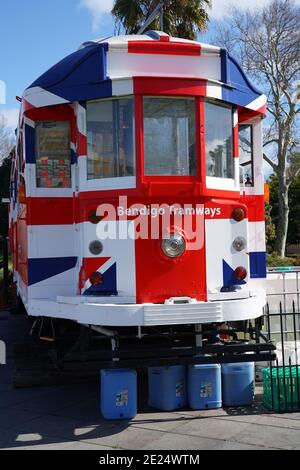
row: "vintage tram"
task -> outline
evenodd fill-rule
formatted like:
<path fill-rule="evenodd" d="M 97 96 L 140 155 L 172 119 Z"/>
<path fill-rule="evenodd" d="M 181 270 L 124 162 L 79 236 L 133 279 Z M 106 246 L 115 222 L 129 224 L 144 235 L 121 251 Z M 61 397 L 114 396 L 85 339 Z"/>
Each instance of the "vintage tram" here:
<path fill-rule="evenodd" d="M 10 240 L 17 291 L 28 315 L 35 319 L 41 336 L 54 340 L 60 335 L 60 325 L 77 325 L 91 337 L 101 337 L 119 351 L 123 336 L 130 344 L 145 344 L 141 358 L 149 357 L 149 344 L 179 344 L 183 336 L 187 346 L 201 345 L 204 331 L 217 332 L 229 322 L 246 322 L 261 317 L 266 295 L 258 286 L 257 279 L 266 277 L 262 120 L 266 111 L 266 98 L 252 84 L 237 61 L 225 49 L 193 41 L 174 38 L 161 31 L 149 31 L 142 35 L 119 36 L 87 42 L 37 79 L 23 94 L 17 136 L 17 150 L 11 173 Z M 47 324 L 52 333 L 40 333 Z"/>

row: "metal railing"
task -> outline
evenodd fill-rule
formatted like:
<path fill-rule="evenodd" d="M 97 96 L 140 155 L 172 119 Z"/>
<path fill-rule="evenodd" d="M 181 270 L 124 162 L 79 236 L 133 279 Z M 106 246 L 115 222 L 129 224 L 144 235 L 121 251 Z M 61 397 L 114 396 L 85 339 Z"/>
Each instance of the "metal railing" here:
<path fill-rule="evenodd" d="M 264 312 L 265 324 L 265 333 L 269 341 L 276 344 L 277 352 L 277 358 L 275 362 L 269 362 L 268 368 L 263 369 L 263 403 L 268 409 L 278 412 L 300 411 L 300 299 L 300 267 L 291 268 L 273 268 L 268 271 L 268 280 L 274 278 L 273 285 L 269 285 L 267 291 L 267 296 L 268 302 Z"/>

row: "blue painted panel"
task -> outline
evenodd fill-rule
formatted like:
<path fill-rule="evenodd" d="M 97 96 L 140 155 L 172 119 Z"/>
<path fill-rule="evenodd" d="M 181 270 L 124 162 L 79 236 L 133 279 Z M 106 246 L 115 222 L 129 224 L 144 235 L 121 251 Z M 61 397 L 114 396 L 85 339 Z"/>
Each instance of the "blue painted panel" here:
<path fill-rule="evenodd" d="M 266 253 L 264 252 L 251 252 L 249 253 L 250 257 L 250 277 L 253 278 L 266 278 Z"/>
<path fill-rule="evenodd" d="M 29 286 L 54 276 L 71 269 L 75 267 L 77 262 L 77 257 L 59 257 L 55 258 L 39 258 L 35 259 L 31 258 L 28 259 L 28 284 Z"/>
<path fill-rule="evenodd" d="M 245 106 L 256 99 L 262 94 L 252 83 L 246 75 L 238 61 L 229 55 L 226 50 L 222 49 L 221 52 L 221 76 L 222 82 L 227 85 L 222 86 L 222 99 L 230 103 L 242 106 Z"/>
<path fill-rule="evenodd" d="M 246 281 L 242 280 L 237 280 L 234 275 L 234 269 L 231 268 L 225 260 L 221 260 L 223 261 L 223 287 L 230 287 L 230 286 L 246 284 Z"/>
<path fill-rule="evenodd" d="M 71 150 L 71 164 L 75 164 L 77 161 L 77 154 L 72 148 Z"/>
<path fill-rule="evenodd" d="M 112 86 L 111 81 L 107 77 L 107 72 L 106 55 L 108 47 L 107 43 L 101 44 L 94 44 L 79 50 L 71 54 L 55 65 L 36 80 L 29 88 L 38 86 L 71 102 L 76 101 L 112 96 Z"/>
<path fill-rule="evenodd" d="M 29 125 L 25 124 L 25 146 L 26 152 L 25 150 L 26 163 L 36 163 L 35 146 L 35 129 Z"/>
<path fill-rule="evenodd" d="M 116 264 L 115 262 L 112 266 L 103 273 L 102 272 L 103 280 L 102 284 L 90 286 L 87 290 L 84 291 L 83 295 L 117 295 L 117 279 Z"/>

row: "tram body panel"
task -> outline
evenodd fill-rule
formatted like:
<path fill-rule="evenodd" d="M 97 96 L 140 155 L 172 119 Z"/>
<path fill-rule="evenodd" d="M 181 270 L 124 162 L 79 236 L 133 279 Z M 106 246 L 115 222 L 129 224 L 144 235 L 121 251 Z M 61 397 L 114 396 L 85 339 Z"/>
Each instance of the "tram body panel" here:
<path fill-rule="evenodd" d="M 242 320 L 259 316 L 265 300 L 263 291 L 251 289 L 251 278 L 265 278 L 264 208 L 261 121 L 265 111 L 265 98 L 251 84 L 237 63 L 226 51 L 216 47 L 167 37 L 158 31 L 147 35 L 111 38 L 104 42 L 90 42 L 55 66 L 34 82 L 24 93 L 20 118 L 20 132 L 24 133 L 24 156 L 18 155 L 12 179 L 17 187 L 24 178 L 26 189 L 26 204 L 22 207 L 11 190 L 10 228 L 15 274 L 19 291 L 29 315 L 71 319 L 84 324 L 130 326 L 204 323 Z M 200 241 L 196 249 L 186 250 L 180 258 L 166 259 L 161 250 L 162 233 L 156 238 L 106 238 L 103 234 L 103 223 L 109 232 L 129 233 L 137 222 L 133 216 L 123 217 L 118 214 L 119 198 L 127 196 L 126 204 L 147 207 L 153 204 L 169 208 L 176 204 L 204 210 L 192 216 Z M 228 116 L 232 116 L 232 126 L 227 144 L 233 146 L 219 162 L 213 147 L 218 121 L 228 131 Z M 110 204 L 118 215 L 97 223 L 90 221 L 90 214 L 104 204 Z M 169 150 L 170 170 L 164 175 L 159 157 L 168 143 L 170 149 L 177 149 L 177 164 L 182 173 L 176 173 L 173 153 Z M 175 116 L 185 112 L 184 118 L 177 118 L 177 144 L 173 142 L 168 133 L 171 109 Z M 251 145 L 239 159 L 239 131 L 251 137 Z M 118 145 L 118 172 L 105 149 Z M 234 221 L 231 214 L 236 207 L 244 207 L 245 215 L 242 221 Z M 250 184 L 240 186 L 240 164 L 251 178 Z M 233 276 L 238 267 L 246 269 L 246 275 L 239 283 Z M 235 238 L 243 239 L 246 245 L 239 252 L 232 247 Z M 96 154 L 92 157 L 93 145 L 103 149 L 101 162 Z M 97 240 L 102 243 L 93 254 L 91 247 Z M 165 115 L 156 113 L 159 105 L 165 107 Z M 156 218 L 148 215 L 149 226 Z M 161 137 L 152 140 L 149 132 Z M 190 242 L 183 226 L 183 237 Z M 247 161 L 247 151 L 252 161 Z"/>

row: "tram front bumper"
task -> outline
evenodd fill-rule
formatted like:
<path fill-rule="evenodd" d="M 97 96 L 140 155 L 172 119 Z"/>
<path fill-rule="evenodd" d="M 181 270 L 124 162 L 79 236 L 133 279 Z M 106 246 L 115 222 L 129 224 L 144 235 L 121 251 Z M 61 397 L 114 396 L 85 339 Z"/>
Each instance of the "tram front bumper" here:
<path fill-rule="evenodd" d="M 76 296 L 72 297 L 60 296 L 55 299 L 36 299 L 29 301 L 27 308 L 29 315 L 36 316 L 46 316 L 72 320 L 82 324 L 109 326 L 145 326 L 187 324 L 222 323 L 224 322 L 245 320 L 261 316 L 266 302 L 266 295 L 264 289 L 257 289 L 237 293 L 227 293 L 215 295 L 211 295 L 207 302 L 199 302 L 193 299 L 169 299 L 163 304 L 107 303 L 107 297 L 88 297 Z M 112 299 L 119 303 L 121 299 L 116 296 Z"/>

